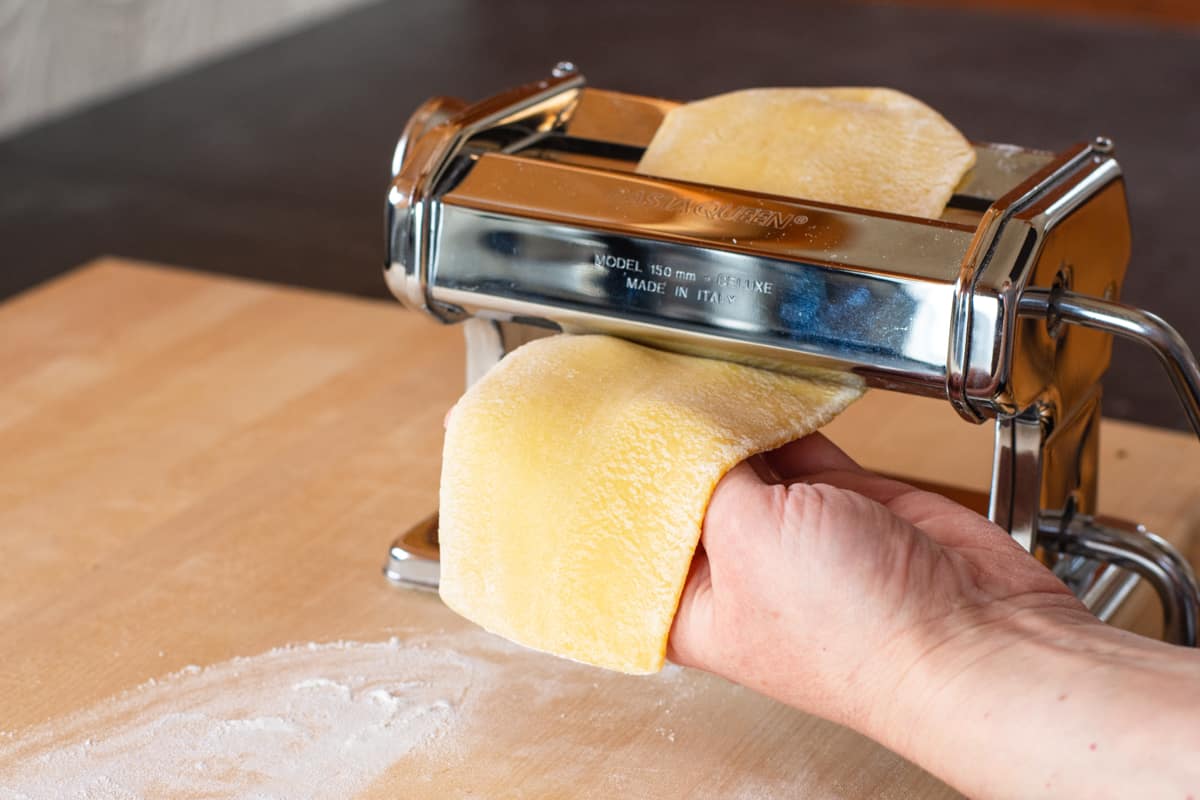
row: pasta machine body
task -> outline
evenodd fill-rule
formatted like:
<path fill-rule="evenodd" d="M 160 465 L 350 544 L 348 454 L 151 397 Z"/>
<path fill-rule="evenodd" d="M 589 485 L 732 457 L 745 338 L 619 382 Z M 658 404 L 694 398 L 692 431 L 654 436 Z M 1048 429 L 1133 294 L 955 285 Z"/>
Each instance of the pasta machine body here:
<path fill-rule="evenodd" d="M 1117 526 L 1096 519 L 1101 384 L 1115 334 L 1141 340 L 1165 363 L 1192 424 L 1200 433 L 1200 369 L 1184 341 L 1158 317 L 1118 302 L 1131 247 L 1124 180 L 1110 141 L 1099 139 L 1057 153 L 996 144 L 975 143 L 976 161 L 939 219 L 918 218 L 642 175 L 636 164 L 674 102 L 590 88 L 572 64 L 560 64 L 549 78 L 469 105 L 452 98 L 433 98 L 413 115 L 396 149 L 387 201 L 387 284 L 405 305 L 447 323 L 466 322 L 470 376 L 476 376 L 534 331 L 612 334 L 659 348 L 836 380 L 853 374 L 872 387 L 945 399 L 970 423 L 993 422 L 996 432 L 988 516 L 1046 562 L 1102 619 L 1110 617 L 1139 577 L 1151 581 L 1163 603 L 1165 638 L 1195 645 L 1200 598 L 1191 568 L 1164 540 L 1136 526 Z M 427 524 L 392 547 L 388 574 L 401 581 L 436 585 L 436 524 Z"/>

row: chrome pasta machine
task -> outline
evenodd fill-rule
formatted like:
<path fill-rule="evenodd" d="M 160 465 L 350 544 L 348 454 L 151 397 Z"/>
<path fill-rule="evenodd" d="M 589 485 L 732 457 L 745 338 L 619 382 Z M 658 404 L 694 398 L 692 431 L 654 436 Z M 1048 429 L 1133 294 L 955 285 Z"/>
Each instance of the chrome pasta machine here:
<path fill-rule="evenodd" d="M 396 147 L 387 197 L 387 284 L 403 304 L 447 323 L 466 321 L 469 380 L 538 330 L 612 334 L 661 348 L 786 371 L 837 370 L 857 374 L 871 387 L 946 399 L 969 423 L 995 422 L 995 449 L 987 515 L 1046 563 L 1103 619 L 1109 619 L 1140 578 L 1150 582 L 1162 602 L 1165 639 L 1196 645 L 1200 596 L 1192 569 L 1166 541 L 1138 526 L 1114 524 L 1096 517 L 1101 384 L 1115 335 L 1141 341 L 1165 364 L 1192 425 L 1200 434 L 1200 368 L 1185 342 L 1161 318 L 1117 302 L 1131 249 L 1124 180 L 1111 143 L 1103 138 L 1056 153 L 995 144 L 976 143 L 977 164 L 961 181 L 941 218 L 924 219 L 640 175 L 635 166 L 673 102 L 590 88 L 575 67 L 564 62 L 547 78 L 470 105 L 448 97 L 429 100 L 414 113 Z M 436 518 L 431 518 L 393 544 L 386 573 L 397 582 L 437 586 Z"/>

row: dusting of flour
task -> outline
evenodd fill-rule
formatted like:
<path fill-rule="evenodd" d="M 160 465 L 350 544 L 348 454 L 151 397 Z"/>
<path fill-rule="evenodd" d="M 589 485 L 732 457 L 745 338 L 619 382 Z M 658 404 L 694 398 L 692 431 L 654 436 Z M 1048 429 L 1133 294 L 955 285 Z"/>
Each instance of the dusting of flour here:
<path fill-rule="evenodd" d="M 851 794 L 863 759 L 858 735 L 798 714 L 720 679 L 670 665 L 651 677 L 619 675 L 535 653 L 477 630 L 461 630 L 385 641 L 297 644 L 203 667 L 190 666 L 38 727 L 0 733 L 0 800 L 284 800 L 342 800 L 362 794 L 411 798 L 491 797 L 502 787 L 504 797 L 750 799 L 797 796 L 798 786 L 810 800 L 835 800 Z M 909 784 L 899 781 L 879 798 L 907 797 Z M 901 770 L 902 759 L 882 753 L 886 770 Z M 805 735 L 819 747 L 795 745 Z"/>
<path fill-rule="evenodd" d="M 213 797 L 290 798 L 344 798 L 363 788 L 396 760 L 418 748 L 433 746 L 454 727 L 487 662 L 429 642 L 392 640 L 375 643 L 341 642 L 290 646 L 201 668 L 193 666 L 147 683 L 78 714 L 40 728 L 0 738 L 0 800 L 55 798 L 88 800 Z"/>

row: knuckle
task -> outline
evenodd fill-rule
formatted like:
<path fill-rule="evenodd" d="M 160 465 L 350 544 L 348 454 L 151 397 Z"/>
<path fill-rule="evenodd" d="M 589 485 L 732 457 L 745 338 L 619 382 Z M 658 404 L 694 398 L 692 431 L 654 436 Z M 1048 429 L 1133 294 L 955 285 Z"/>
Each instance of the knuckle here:
<path fill-rule="evenodd" d="M 851 497 L 836 487 L 826 484 L 797 483 L 788 486 L 782 509 L 781 528 L 793 531 L 806 531 L 819 530 L 828 525 L 831 518 L 839 512 L 847 510 Z"/>

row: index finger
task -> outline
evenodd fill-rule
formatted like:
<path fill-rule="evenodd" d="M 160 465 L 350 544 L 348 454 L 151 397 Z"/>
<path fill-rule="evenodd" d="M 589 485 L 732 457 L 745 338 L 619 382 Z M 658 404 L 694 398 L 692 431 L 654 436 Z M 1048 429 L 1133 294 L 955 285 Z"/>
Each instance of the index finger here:
<path fill-rule="evenodd" d="M 784 484 L 795 481 L 808 475 L 832 471 L 861 473 L 866 471 L 836 445 L 820 433 L 813 433 L 761 455 Z"/>

